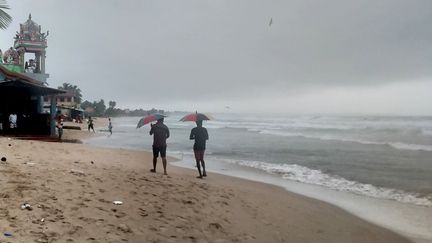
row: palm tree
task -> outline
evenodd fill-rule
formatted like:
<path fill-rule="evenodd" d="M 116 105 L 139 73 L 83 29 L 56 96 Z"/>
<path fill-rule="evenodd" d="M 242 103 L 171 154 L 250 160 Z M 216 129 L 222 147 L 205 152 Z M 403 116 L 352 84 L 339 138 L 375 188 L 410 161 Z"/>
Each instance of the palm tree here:
<path fill-rule="evenodd" d="M 8 5 L 7 4 L 6 0 L 0 0 L 0 29 L 6 29 L 12 21 L 12 17 L 7 13 L 3 10 L 6 9 L 10 9 Z"/>
<path fill-rule="evenodd" d="M 77 85 L 73 85 L 69 83 L 63 83 L 63 85 L 58 87 L 58 89 L 68 91 L 72 91 L 75 95 L 75 101 L 79 104 L 81 103 L 82 99 L 82 94 L 80 89 Z"/>

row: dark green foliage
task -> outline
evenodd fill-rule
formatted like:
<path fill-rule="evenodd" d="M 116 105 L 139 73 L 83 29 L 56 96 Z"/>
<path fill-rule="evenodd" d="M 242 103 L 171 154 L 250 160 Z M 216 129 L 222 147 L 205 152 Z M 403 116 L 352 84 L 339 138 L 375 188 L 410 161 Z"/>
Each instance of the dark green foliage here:
<path fill-rule="evenodd" d="M 82 100 L 82 96 L 80 88 L 79 89 L 77 85 L 73 85 L 69 83 L 63 83 L 63 85 L 58 87 L 58 89 L 67 91 L 71 91 L 75 93 L 75 99 L 78 104 L 80 104 Z"/>
<path fill-rule="evenodd" d="M 3 10 L 7 9 L 10 9 L 8 5 L 7 4 L 6 0 L 0 0 L 0 29 L 6 29 L 12 21 L 12 17 L 7 13 Z"/>

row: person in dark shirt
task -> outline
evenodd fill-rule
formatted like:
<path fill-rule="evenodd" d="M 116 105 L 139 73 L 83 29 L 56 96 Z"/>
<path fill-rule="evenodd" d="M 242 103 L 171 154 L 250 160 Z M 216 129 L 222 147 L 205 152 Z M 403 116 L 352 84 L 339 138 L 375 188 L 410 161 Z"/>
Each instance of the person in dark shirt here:
<path fill-rule="evenodd" d="M 112 130 L 113 126 L 112 125 L 111 118 L 108 118 L 108 123 L 109 121 L 108 126 L 108 130 L 110 133 L 111 136 L 112 134 Z"/>
<path fill-rule="evenodd" d="M 88 130 L 90 133 L 90 130 L 94 130 L 92 131 L 95 132 L 94 128 L 93 119 L 92 120 L 91 116 L 89 116 L 88 121 Z"/>
<path fill-rule="evenodd" d="M 166 157 L 166 149 L 167 147 L 166 140 L 170 135 L 170 133 L 168 127 L 164 124 L 163 123 L 164 119 L 162 118 L 158 120 L 156 124 L 151 124 L 150 136 L 151 135 L 153 135 L 153 167 L 150 171 L 154 173 L 156 172 L 156 166 L 159 153 L 162 159 L 164 171 L 164 174 L 167 175 L 167 171 L 166 168 L 167 164 Z"/>
<path fill-rule="evenodd" d="M 195 141 L 193 148 L 195 156 L 196 162 L 199 174 L 198 178 L 202 178 L 207 176 L 205 168 L 204 155 L 204 154 L 206 147 L 206 141 L 209 139 L 207 129 L 203 127 L 202 126 L 202 121 L 200 120 L 201 121 L 196 121 L 197 127 L 196 127 L 191 130 L 190 139 Z M 203 169 L 203 171 L 201 174 L 200 161 Z"/>

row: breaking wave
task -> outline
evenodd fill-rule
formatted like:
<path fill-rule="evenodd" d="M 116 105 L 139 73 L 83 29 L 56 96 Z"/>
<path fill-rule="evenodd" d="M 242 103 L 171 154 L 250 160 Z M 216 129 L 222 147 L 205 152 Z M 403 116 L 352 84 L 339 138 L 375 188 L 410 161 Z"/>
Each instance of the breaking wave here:
<path fill-rule="evenodd" d="M 391 200 L 395 200 L 401 202 L 424 206 L 432 206 L 432 198 L 422 197 L 415 193 L 411 193 L 400 190 L 390 188 L 380 187 L 369 184 L 365 184 L 355 181 L 351 181 L 339 176 L 330 175 L 322 172 L 322 171 L 309 168 L 295 164 L 277 164 L 255 161 L 250 161 L 226 159 L 220 159 L 226 162 L 257 169 L 280 176 L 284 179 L 290 180 L 298 182 L 317 185 L 327 187 L 335 190 L 344 191 L 366 196 Z"/>
<path fill-rule="evenodd" d="M 432 151 L 432 146 L 428 145 L 418 144 L 413 144 L 398 142 L 385 142 L 371 141 L 359 139 L 343 138 L 335 136 L 327 135 L 308 135 L 300 133 L 290 132 L 285 132 L 273 130 L 259 130 L 255 131 L 264 134 L 282 136 L 294 137 L 313 138 L 311 139 L 328 140 L 346 142 L 351 142 L 369 145 L 385 145 L 390 146 L 397 149 L 411 150 L 418 151 Z"/>

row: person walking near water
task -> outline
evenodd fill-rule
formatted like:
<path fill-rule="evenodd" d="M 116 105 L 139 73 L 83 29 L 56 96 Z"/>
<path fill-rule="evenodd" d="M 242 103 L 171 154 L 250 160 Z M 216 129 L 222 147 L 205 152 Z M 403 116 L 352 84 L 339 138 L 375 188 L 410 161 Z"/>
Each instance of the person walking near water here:
<path fill-rule="evenodd" d="M 167 165 L 166 154 L 166 147 L 167 149 L 166 139 L 169 138 L 170 134 L 168 127 L 162 122 L 164 122 L 164 118 L 160 118 L 162 119 L 158 119 L 156 124 L 151 124 L 151 129 L 149 133 L 151 135 L 153 135 L 153 167 L 150 171 L 154 173 L 156 172 L 156 168 L 157 160 L 159 153 L 162 159 L 164 171 L 164 174 L 167 175 L 167 171 L 166 169 Z"/>
<path fill-rule="evenodd" d="M 198 120 L 197 122 L 196 120 L 197 127 L 193 128 L 191 131 L 190 135 L 190 139 L 195 141 L 193 148 L 196 161 L 196 164 L 199 174 L 198 178 L 202 178 L 207 176 L 205 168 L 204 155 L 204 154 L 206 147 L 206 141 L 209 139 L 207 129 L 203 127 L 202 126 L 202 120 Z M 201 170 L 201 164 L 202 166 L 202 173 Z"/>
<path fill-rule="evenodd" d="M 95 132 L 94 128 L 93 119 L 92 120 L 91 116 L 89 116 L 88 121 L 88 129 L 89 133 L 91 128 L 93 131 L 94 132 Z"/>
<path fill-rule="evenodd" d="M 112 134 L 112 130 L 113 126 L 112 125 L 111 118 L 108 118 L 109 123 L 108 126 L 108 130 L 110 133 L 111 136 Z"/>

